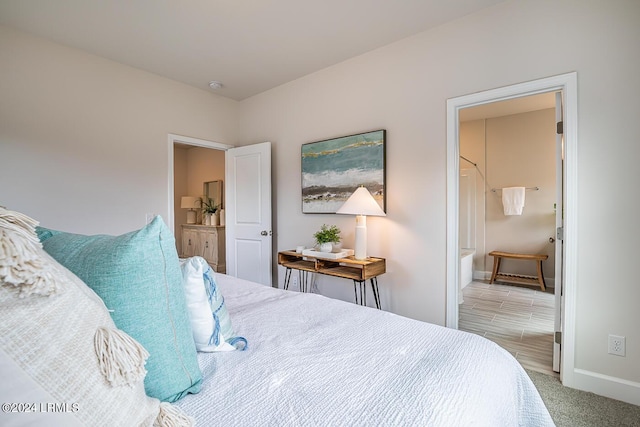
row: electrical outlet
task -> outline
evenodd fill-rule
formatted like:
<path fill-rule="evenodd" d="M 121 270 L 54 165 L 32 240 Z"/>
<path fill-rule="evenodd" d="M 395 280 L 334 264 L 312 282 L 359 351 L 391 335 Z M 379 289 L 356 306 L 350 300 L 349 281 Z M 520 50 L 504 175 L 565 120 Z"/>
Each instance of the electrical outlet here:
<path fill-rule="evenodd" d="M 626 356 L 626 338 L 623 336 L 611 335 L 611 333 L 608 337 L 608 353 L 611 354 L 621 356 Z"/>
<path fill-rule="evenodd" d="M 291 278 L 291 282 L 292 286 L 297 287 L 298 285 L 298 277 L 294 276 L 292 277 Z"/>

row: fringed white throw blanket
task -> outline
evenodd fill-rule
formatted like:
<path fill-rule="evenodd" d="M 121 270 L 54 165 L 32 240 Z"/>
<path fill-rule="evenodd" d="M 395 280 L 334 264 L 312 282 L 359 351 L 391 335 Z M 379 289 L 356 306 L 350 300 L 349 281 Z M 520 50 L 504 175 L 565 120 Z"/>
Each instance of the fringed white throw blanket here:
<path fill-rule="evenodd" d="M 34 294 L 48 296 L 57 292 L 58 288 L 55 266 L 39 255 L 38 250 L 41 246 L 35 231 L 38 222 L 23 214 L 0 207 L 0 281 L 19 287 L 20 296 L 24 297 Z"/>

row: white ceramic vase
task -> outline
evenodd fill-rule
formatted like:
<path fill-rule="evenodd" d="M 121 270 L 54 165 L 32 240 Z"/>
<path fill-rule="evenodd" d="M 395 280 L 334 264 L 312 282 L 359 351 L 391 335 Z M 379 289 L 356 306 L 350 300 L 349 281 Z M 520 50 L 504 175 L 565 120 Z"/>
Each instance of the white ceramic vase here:
<path fill-rule="evenodd" d="M 320 244 L 318 248 L 320 252 L 323 252 L 328 253 L 332 252 L 333 246 L 334 245 L 330 242 L 326 242 L 328 243 L 324 243 Z"/>

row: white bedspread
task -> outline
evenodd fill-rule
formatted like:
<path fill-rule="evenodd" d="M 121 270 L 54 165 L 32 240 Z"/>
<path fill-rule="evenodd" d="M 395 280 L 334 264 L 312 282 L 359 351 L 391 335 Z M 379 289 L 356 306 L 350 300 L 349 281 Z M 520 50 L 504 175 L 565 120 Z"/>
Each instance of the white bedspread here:
<path fill-rule="evenodd" d="M 409 319 L 386 312 L 320 296 L 276 289 L 218 274 L 217 278 L 237 334 L 248 339 L 249 350 L 223 353 L 199 353 L 199 360 L 204 378 L 202 390 L 198 395 L 188 395 L 176 404 L 195 418 L 200 426 L 549 426 L 553 423 L 536 389 L 517 361 L 499 346 L 479 336 Z"/>

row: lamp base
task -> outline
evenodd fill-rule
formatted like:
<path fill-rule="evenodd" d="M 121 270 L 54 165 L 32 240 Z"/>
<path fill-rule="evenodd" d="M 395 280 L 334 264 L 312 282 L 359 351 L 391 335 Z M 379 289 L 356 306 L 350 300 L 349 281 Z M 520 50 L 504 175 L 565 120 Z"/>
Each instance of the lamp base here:
<path fill-rule="evenodd" d="M 196 211 L 192 210 L 188 210 L 190 211 L 187 211 L 187 224 L 195 224 L 196 222 Z"/>
<path fill-rule="evenodd" d="M 354 248 L 354 258 L 357 260 L 363 260 L 367 259 L 367 237 L 366 220 L 366 216 L 362 215 L 357 215 L 356 218 L 355 243 Z"/>

